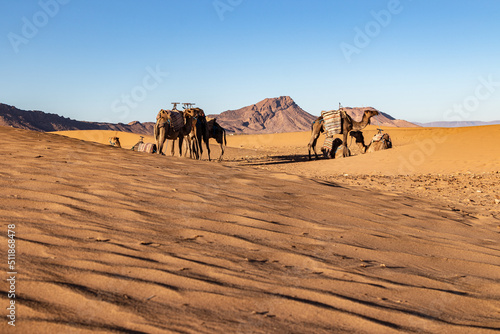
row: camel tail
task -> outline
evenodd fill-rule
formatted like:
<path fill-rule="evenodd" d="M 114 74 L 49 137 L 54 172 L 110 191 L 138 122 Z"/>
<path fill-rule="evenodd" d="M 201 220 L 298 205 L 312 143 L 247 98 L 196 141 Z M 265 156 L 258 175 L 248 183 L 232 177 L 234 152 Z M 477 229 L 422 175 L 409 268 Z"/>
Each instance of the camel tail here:
<path fill-rule="evenodd" d="M 221 129 L 223 130 L 223 133 L 224 145 L 227 146 L 226 133 L 225 129 Z"/>

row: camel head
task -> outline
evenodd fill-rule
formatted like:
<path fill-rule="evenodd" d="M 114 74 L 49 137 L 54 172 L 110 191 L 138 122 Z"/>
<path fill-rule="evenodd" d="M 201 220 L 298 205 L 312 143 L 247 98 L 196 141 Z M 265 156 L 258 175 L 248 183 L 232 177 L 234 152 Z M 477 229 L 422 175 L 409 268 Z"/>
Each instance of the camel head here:
<path fill-rule="evenodd" d="M 370 119 L 375 116 L 379 115 L 379 112 L 377 110 L 373 109 L 366 109 L 364 110 L 364 114 L 367 118 L 368 116 L 368 124 L 370 124 Z"/>
<path fill-rule="evenodd" d="M 195 117 L 195 110 L 192 108 L 187 109 L 183 110 L 183 113 L 185 118 L 188 117 Z"/>
<path fill-rule="evenodd" d="M 171 111 L 169 110 L 167 110 L 161 109 L 158 114 L 156 118 L 157 121 L 161 119 L 167 120 L 170 116 Z"/>

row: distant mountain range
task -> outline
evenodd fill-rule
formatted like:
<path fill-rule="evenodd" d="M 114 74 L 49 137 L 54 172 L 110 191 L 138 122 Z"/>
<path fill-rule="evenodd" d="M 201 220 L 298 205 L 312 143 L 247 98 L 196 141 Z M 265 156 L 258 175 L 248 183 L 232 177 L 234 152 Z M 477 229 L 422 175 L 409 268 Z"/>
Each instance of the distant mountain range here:
<path fill-rule="evenodd" d="M 493 125 L 500 124 L 500 120 L 496 120 L 498 121 L 485 122 L 481 121 L 440 121 L 436 122 L 420 123 L 415 122 L 415 125 L 416 124 L 423 127 L 461 127 L 476 126 Z"/>
<path fill-rule="evenodd" d="M 308 113 L 295 103 L 290 96 L 282 96 L 277 98 L 267 98 L 255 104 L 238 109 L 225 111 L 217 115 L 208 115 L 208 117 L 215 117 L 219 123 L 230 133 L 249 134 L 310 131 L 312 122 L 318 117 Z M 110 123 L 80 121 L 40 111 L 31 111 L 21 110 L 15 107 L 0 103 L 0 125 L 44 132 L 74 130 L 104 130 L 121 131 L 147 135 L 153 135 L 154 122 L 148 122 L 142 123 L 135 121 L 126 124 L 120 123 L 116 124 Z M 418 125 L 402 120 L 398 120 L 385 113 L 381 112 L 379 116 L 373 117 L 371 123 L 379 126 L 402 127 L 414 127 Z M 374 109 L 369 107 L 367 108 L 346 108 L 347 112 L 356 120 L 361 120 L 364 109 Z M 154 112 L 152 118 L 156 117 Z"/>
<path fill-rule="evenodd" d="M 27 111 L 18 109 L 12 106 L 0 103 L 0 125 L 31 130 L 44 132 L 74 130 L 108 130 L 130 132 L 139 134 L 152 135 L 154 127 L 154 122 L 141 123 L 136 121 L 126 124 L 118 123 L 118 124 L 94 122 L 79 121 L 71 119 L 55 114 L 47 113 L 40 111 Z"/>

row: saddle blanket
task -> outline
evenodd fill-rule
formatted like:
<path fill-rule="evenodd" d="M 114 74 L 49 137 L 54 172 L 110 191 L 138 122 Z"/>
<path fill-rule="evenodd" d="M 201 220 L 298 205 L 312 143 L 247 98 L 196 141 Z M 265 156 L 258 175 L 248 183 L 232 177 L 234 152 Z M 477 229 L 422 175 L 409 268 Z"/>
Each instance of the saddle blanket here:
<path fill-rule="evenodd" d="M 139 143 L 137 150 L 137 151 L 142 152 L 151 153 L 155 153 L 156 151 L 156 144 L 152 143 Z"/>
<path fill-rule="evenodd" d="M 179 131 L 184 125 L 184 119 L 183 114 L 177 111 L 171 111 L 171 113 L 172 127 L 173 127 L 175 131 Z"/>
<path fill-rule="evenodd" d="M 331 151 L 332 150 L 334 138 L 332 137 L 326 137 L 322 149 Z"/>
<path fill-rule="evenodd" d="M 372 139 L 372 142 L 377 142 L 381 140 L 382 140 L 383 136 L 383 133 L 378 133 L 377 135 L 376 133 Z"/>
<path fill-rule="evenodd" d="M 328 138 L 329 137 L 341 133 L 341 114 L 340 110 L 333 110 L 329 111 L 322 111 L 322 115 L 324 122 L 324 127 Z"/>

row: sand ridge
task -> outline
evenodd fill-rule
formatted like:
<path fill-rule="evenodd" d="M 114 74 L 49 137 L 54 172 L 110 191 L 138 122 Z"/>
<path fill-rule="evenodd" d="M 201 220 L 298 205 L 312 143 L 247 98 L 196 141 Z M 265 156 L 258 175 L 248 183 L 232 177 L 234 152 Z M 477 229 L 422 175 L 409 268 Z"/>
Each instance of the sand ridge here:
<path fill-rule="evenodd" d="M 21 276 L 18 294 L 19 331 L 46 333 L 62 332 L 207 333 L 221 332 L 258 333 L 322 333 L 341 332 L 373 333 L 426 332 L 488 333 L 500 330 L 500 256 L 498 220 L 493 217 L 476 219 L 448 208 L 444 202 L 422 200 L 375 190 L 355 188 L 297 173 L 298 162 L 266 166 L 267 170 L 253 168 L 244 164 L 241 159 L 251 162 L 273 152 L 276 141 L 255 139 L 262 148 L 258 151 L 251 145 L 241 148 L 234 141 L 227 157 L 231 161 L 220 163 L 151 155 L 61 136 L 0 127 L 2 146 L 5 150 L 1 171 L 0 219 L 5 223 L 16 223 Z M 314 167 L 338 161 L 302 162 Z M 0 239 L 3 255 L 7 242 L 3 234 Z M 0 291 L 6 291 L 6 282 L 1 282 Z M 282 166 L 292 167 L 285 175 Z M 296 150 L 291 142 L 287 152 Z M 352 157 L 347 163 L 363 157 Z"/>

